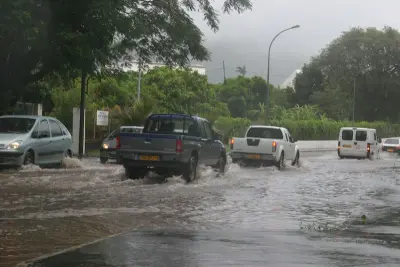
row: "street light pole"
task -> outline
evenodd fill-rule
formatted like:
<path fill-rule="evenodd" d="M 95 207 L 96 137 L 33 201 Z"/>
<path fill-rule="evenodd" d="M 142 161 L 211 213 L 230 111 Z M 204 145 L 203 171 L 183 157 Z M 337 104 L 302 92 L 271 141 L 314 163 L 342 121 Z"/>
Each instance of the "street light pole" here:
<path fill-rule="evenodd" d="M 356 82 L 357 76 L 355 76 L 353 84 L 353 103 L 352 118 L 353 123 L 355 120 L 355 109 L 356 93 Z"/>
<path fill-rule="evenodd" d="M 266 110 L 267 116 L 269 116 L 268 111 L 269 113 L 269 99 L 270 91 L 269 87 L 270 71 L 270 54 L 272 45 L 275 40 L 278 36 L 284 32 L 294 29 L 298 28 L 301 26 L 299 25 L 295 25 L 291 27 L 283 30 L 277 34 L 275 36 L 272 40 L 269 46 L 268 55 L 268 59 L 267 66 L 268 64 L 267 75 L 267 90 L 265 100 Z"/>

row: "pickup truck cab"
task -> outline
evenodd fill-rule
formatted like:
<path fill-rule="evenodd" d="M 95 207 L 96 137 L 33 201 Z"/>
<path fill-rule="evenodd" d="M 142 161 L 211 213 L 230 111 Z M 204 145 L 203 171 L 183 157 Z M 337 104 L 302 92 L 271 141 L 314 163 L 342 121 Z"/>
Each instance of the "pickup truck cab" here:
<path fill-rule="evenodd" d="M 230 143 L 232 163 L 240 163 L 243 165 L 255 164 L 260 165 L 275 165 L 279 169 L 284 168 L 286 160 L 291 160 L 293 166 L 299 164 L 300 154 L 296 141 L 291 135 L 287 129 L 285 128 L 273 126 L 252 125 L 247 130 L 244 138 L 232 138 Z"/>
<path fill-rule="evenodd" d="M 181 114 L 153 114 L 148 117 L 145 123 L 142 133 L 121 133 L 117 138 L 117 147 L 119 158 L 125 169 L 125 173 L 128 178 L 135 179 L 143 177 L 151 170 L 165 177 L 173 175 L 182 175 L 185 180 L 189 182 L 197 178 L 198 170 L 198 165 L 202 165 L 211 166 L 216 169 L 221 173 L 225 172 L 226 162 L 226 149 L 224 145 L 221 141 L 221 136 L 215 133 L 207 120 L 196 116 Z"/>

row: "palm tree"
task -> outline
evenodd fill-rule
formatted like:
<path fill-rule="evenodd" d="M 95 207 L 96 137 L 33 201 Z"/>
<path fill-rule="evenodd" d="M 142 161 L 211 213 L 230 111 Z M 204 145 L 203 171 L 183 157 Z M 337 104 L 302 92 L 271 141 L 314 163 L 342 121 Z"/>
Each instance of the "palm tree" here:
<path fill-rule="evenodd" d="M 119 126 L 120 125 L 142 125 L 144 121 L 154 110 L 154 101 L 148 98 L 144 97 L 142 97 L 140 101 L 134 101 L 133 105 L 122 109 L 118 111 L 115 117 L 117 118 Z"/>
<path fill-rule="evenodd" d="M 243 66 L 239 66 L 236 68 L 236 72 L 240 74 L 238 75 L 245 76 L 247 72 L 246 67 L 244 64 Z"/>

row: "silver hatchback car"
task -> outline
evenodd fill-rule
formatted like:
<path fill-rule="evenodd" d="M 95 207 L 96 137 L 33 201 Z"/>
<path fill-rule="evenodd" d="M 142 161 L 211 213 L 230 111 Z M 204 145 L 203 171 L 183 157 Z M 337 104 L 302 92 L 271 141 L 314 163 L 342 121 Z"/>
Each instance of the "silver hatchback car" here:
<path fill-rule="evenodd" d="M 18 166 L 30 164 L 44 165 L 62 164 L 64 157 L 72 157 L 72 140 L 71 135 L 65 126 L 58 120 L 52 117 L 36 116 L 12 115 L 0 116 L 0 166 Z"/>

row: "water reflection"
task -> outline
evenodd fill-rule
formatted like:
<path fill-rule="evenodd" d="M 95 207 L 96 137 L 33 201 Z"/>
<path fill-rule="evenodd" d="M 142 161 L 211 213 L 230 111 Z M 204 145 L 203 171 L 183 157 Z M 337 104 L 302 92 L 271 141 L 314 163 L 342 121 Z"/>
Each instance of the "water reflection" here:
<path fill-rule="evenodd" d="M 48 267 L 52 266 L 63 267 L 83 266 L 88 267 L 94 266 L 98 267 L 131 266 L 198 266 L 193 248 L 194 233 L 182 232 L 171 233 L 157 231 L 159 232 L 137 232 L 120 235 L 98 242 L 90 244 L 84 247 L 53 256 L 46 259 L 42 259 L 27 265 L 33 267 Z"/>

